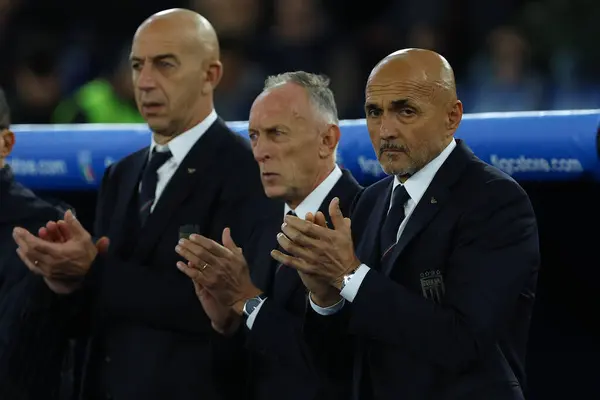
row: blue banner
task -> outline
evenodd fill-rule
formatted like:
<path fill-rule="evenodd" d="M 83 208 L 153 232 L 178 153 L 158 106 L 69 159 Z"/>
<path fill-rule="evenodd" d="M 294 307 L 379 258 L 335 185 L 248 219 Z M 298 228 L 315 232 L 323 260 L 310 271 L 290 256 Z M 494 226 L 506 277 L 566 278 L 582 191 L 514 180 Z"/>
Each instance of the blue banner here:
<path fill-rule="evenodd" d="M 598 148 L 598 131 L 600 119 L 600 110 L 466 114 L 455 136 L 464 140 L 480 158 L 506 172 L 521 181 L 575 180 L 585 178 L 600 180 L 600 164 Z M 147 126 L 143 124 L 76 124 L 72 125 L 17 125 L 13 127 L 17 141 L 9 161 L 18 180 L 32 189 L 57 190 L 74 190 L 97 189 L 106 166 L 149 144 L 151 139 Z M 358 181 L 365 185 L 375 182 L 384 176 L 371 144 L 364 120 L 347 120 L 341 122 L 342 137 L 337 161 L 352 172 Z M 247 122 L 231 122 L 228 126 L 246 138 Z"/>

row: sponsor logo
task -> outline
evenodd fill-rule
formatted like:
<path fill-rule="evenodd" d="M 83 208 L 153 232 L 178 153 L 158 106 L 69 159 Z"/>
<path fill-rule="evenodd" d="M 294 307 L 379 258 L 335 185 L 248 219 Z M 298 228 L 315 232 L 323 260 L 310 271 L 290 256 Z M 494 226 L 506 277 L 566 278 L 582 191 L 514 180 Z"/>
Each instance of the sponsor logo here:
<path fill-rule="evenodd" d="M 26 159 L 14 157 L 7 159 L 8 165 L 9 163 L 15 176 L 66 176 L 68 173 L 67 163 L 63 160 L 57 159 Z"/>
<path fill-rule="evenodd" d="M 578 159 L 570 158 L 538 158 L 521 156 L 514 158 L 510 158 L 500 157 L 495 154 L 490 154 L 490 163 L 510 175 L 522 172 L 542 172 L 547 173 L 554 172 L 575 173 L 579 173 L 583 172 L 583 167 L 581 163 Z"/>

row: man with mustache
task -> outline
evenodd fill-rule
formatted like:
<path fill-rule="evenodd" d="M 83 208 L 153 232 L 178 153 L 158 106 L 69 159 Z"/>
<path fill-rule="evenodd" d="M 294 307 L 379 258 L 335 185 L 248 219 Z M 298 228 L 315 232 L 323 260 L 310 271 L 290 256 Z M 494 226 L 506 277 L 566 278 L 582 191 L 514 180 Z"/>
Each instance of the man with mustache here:
<path fill-rule="evenodd" d="M 289 256 L 275 249 L 274 258 L 300 271 L 325 279 L 345 300 L 324 312 L 319 297 L 311 297 L 315 312 L 310 327 L 323 335 L 356 338 L 354 348 L 346 350 L 354 354 L 353 399 L 403 399 L 524 400 L 526 345 L 540 259 L 536 219 L 527 194 L 512 178 L 477 158 L 462 140 L 455 139 L 454 134 L 462 118 L 462 104 L 457 98 L 453 73 L 449 63 L 437 53 L 418 49 L 405 49 L 387 56 L 373 69 L 366 86 L 366 110 L 368 131 L 382 167 L 390 176 L 366 189 L 357 202 L 350 219 L 344 217 L 335 199 L 328 208 L 334 226 L 330 228 L 288 216 L 278 241 Z M 360 232 L 361 239 L 353 243 L 351 231 Z"/>
<path fill-rule="evenodd" d="M 214 332 L 209 319 L 198 302 L 192 282 L 175 267 L 183 259 L 174 252 L 181 235 L 196 233 L 219 241 L 224 227 L 230 227 L 235 241 L 245 248 L 248 259 L 253 260 L 250 238 L 260 217 L 271 204 L 263 192 L 258 169 L 247 141 L 227 128 L 213 108 L 213 93 L 222 75 L 217 36 L 206 18 L 188 10 L 174 9 L 155 14 L 141 24 L 134 36 L 131 54 L 131 66 L 137 105 L 152 131 L 152 141 L 149 146 L 110 166 L 105 173 L 99 194 L 95 236 L 110 238 L 109 250 L 102 255 L 88 233 L 71 214 L 67 212 L 64 224 L 50 224 L 40 239 L 23 229 L 16 229 L 14 235 L 22 259 L 31 270 L 43 276 L 52 290 L 72 296 L 72 302 L 94 305 L 78 313 L 77 327 L 89 341 L 81 396 L 86 399 L 113 398 L 126 400 L 151 399 L 239 399 L 244 385 L 228 378 L 235 372 L 229 359 L 217 357 L 213 349 Z"/>
<path fill-rule="evenodd" d="M 197 235 L 183 242 L 178 250 L 190 263 L 179 263 L 180 270 L 192 278 L 197 288 L 199 299 L 213 323 L 213 327 L 227 337 L 247 345 L 250 365 L 247 375 L 249 398 L 258 400 L 281 399 L 347 399 L 351 388 L 349 377 L 351 364 L 339 365 L 329 352 L 330 346 L 319 338 L 311 338 L 304 335 L 304 318 L 308 305 L 304 284 L 324 303 L 335 304 L 341 300 L 339 294 L 323 281 L 281 265 L 272 259 L 271 250 L 277 246 L 277 237 L 284 215 L 292 214 L 312 220 L 319 210 L 322 217 L 332 199 L 339 198 L 341 207 L 346 213 L 361 188 L 349 172 L 336 166 L 336 150 L 341 136 L 335 101 L 326 78 L 297 70 L 268 78 L 263 91 L 251 107 L 248 130 L 254 156 L 260 167 L 263 186 L 267 196 L 278 201 L 273 207 L 277 215 L 262 226 L 262 239 L 257 248 L 261 255 L 252 266 L 251 274 L 244 254 L 231 239 L 229 230 L 224 232 L 222 244 Z M 318 221 L 323 225 L 330 223 L 323 219 Z M 200 268 L 207 264 L 210 268 Z"/>

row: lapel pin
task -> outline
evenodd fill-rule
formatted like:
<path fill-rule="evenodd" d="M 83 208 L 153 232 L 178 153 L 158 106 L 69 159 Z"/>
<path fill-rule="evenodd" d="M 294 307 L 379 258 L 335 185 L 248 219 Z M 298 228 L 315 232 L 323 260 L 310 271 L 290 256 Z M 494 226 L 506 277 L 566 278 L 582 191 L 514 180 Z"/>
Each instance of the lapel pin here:
<path fill-rule="evenodd" d="M 431 204 L 435 204 L 437 203 L 437 199 L 436 201 L 435 197 L 431 197 L 431 201 L 430 199 Z"/>
<path fill-rule="evenodd" d="M 187 170 L 189 174 L 191 174 L 195 173 L 196 169 L 194 168 L 188 168 Z"/>

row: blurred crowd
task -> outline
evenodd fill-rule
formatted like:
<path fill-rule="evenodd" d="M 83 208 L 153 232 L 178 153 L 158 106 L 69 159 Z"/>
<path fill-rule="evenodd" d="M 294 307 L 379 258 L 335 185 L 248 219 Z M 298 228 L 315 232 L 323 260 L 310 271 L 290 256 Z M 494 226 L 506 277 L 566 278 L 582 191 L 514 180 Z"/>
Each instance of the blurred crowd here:
<path fill-rule="evenodd" d="M 216 92 L 216 108 L 225 120 L 246 120 L 251 103 L 268 75 L 291 70 L 323 73 L 330 77 L 341 118 L 363 118 L 363 92 L 367 74 L 378 60 L 395 49 L 417 47 L 432 49 L 444 54 L 455 68 L 460 96 L 467 112 L 600 108 L 600 55 L 596 43 L 600 35 L 600 3 L 596 0 L 418 0 L 178 0 L 109 0 L 101 1 L 51 0 L 0 0 L 0 45 L 3 57 L 0 63 L 0 84 L 9 96 L 16 123 L 141 122 L 133 104 L 129 60 L 129 48 L 135 28 L 152 13 L 169 7 L 186 7 L 202 13 L 213 23 L 219 35 L 225 75 Z"/>

